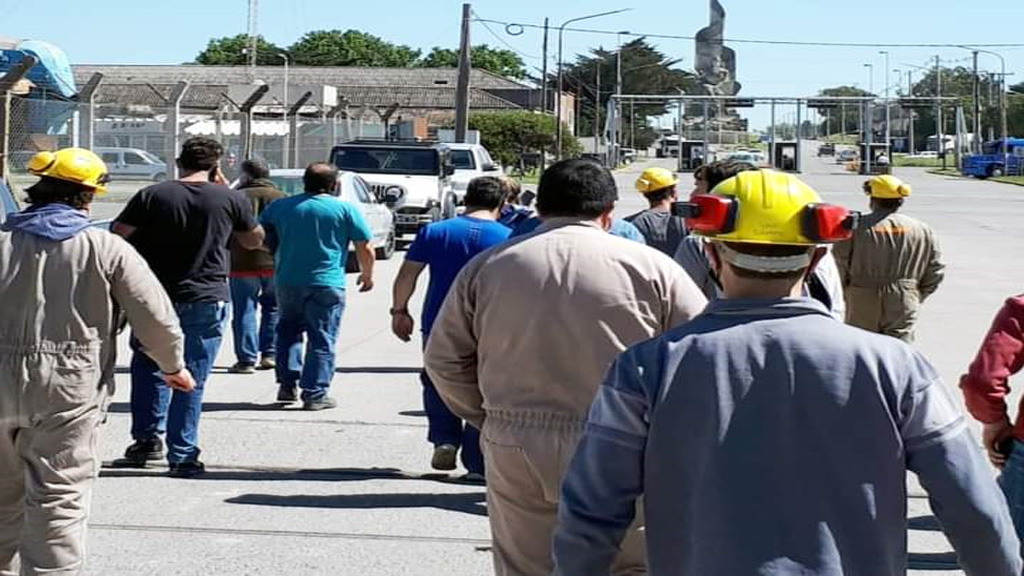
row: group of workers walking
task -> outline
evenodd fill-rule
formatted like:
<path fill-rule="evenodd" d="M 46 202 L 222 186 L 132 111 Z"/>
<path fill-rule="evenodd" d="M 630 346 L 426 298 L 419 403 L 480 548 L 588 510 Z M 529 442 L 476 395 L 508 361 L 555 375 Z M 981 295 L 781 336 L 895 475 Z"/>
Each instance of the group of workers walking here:
<path fill-rule="evenodd" d="M 728 161 L 701 166 L 690 197 L 681 202 L 676 175 L 649 168 L 636 183 L 651 208 L 621 220 L 612 216 L 619 193 L 611 172 L 590 160 L 556 162 L 540 178 L 534 218 L 513 203 L 519 191 L 506 180 L 484 176 L 469 183 L 462 216 L 421 228 L 394 282 L 390 324 L 396 337 L 409 342 L 416 325 L 409 304 L 423 270 L 431 276 L 420 321 L 425 351 L 421 381 L 434 469 L 453 470 L 460 455 L 469 479 L 486 483 L 497 575 L 696 574 L 902 574 L 906 565 L 906 471 L 917 473 L 964 569 L 971 575 L 1020 575 L 1020 544 L 1013 527 L 1024 528 L 1024 437 L 1006 414 L 1007 377 L 1024 366 L 1024 301 L 1007 301 L 962 385 L 971 414 L 983 422 L 988 459 L 1003 469 L 1001 491 L 947 389 L 927 360 L 910 346 L 919 305 L 941 284 L 943 266 L 930 228 L 898 212 L 911 188 L 892 176 L 874 177 L 865 184 L 872 212 L 862 215 L 823 201 L 816 191 L 793 176 Z M 90 227 L 88 207 L 109 179 L 103 161 L 85 149 L 39 153 L 28 166 L 40 181 L 27 190 L 30 206 L 0 226 L 0 499 L 0 573 L 10 573 L 19 555 L 22 573 L 76 573 L 82 565 L 89 494 L 97 466 L 95 439 L 110 394 L 120 319 L 131 324 L 132 444 L 117 465 L 138 466 L 167 457 L 172 477 L 202 475 L 198 434 L 204 386 L 218 352 L 231 301 L 237 362 L 231 372 L 275 369 L 279 401 L 319 411 L 337 405 L 329 393 L 338 329 L 345 306 L 344 260 L 352 243 L 360 264 L 359 289 L 373 289 L 372 237 L 357 208 L 337 199 L 337 169 L 319 162 L 306 169 L 303 194 L 283 198 L 258 160 L 244 163 L 239 191 L 224 186 L 218 142 L 196 137 L 184 143 L 178 162 L 182 177 L 139 191 L 108 232 Z"/>

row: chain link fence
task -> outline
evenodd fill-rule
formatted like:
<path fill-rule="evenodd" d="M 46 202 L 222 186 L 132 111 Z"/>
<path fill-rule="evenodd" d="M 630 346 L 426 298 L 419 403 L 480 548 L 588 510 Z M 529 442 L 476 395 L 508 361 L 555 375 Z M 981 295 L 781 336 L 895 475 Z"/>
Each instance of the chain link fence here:
<path fill-rule="evenodd" d="M 37 152 L 75 146 L 93 149 L 107 164 L 111 177 L 108 194 L 98 199 L 94 207 L 95 217 L 111 218 L 138 189 L 174 176 L 173 163 L 182 142 L 191 136 L 206 136 L 220 141 L 226 150 L 221 166 L 230 181 L 237 179 L 244 150 L 244 114 L 225 105 L 213 110 L 179 108 L 175 124 L 173 106 L 154 106 L 145 103 L 91 104 L 14 96 L 11 101 L 9 130 L 5 134 L 8 144 L 8 176 L 17 197 L 23 199 L 23 189 L 36 180 L 24 170 L 30 158 Z M 326 161 L 333 144 L 357 138 L 382 138 L 388 128 L 380 121 L 328 116 L 314 108 L 295 119 L 283 115 L 255 114 L 249 125 L 251 132 L 251 157 L 263 159 L 272 169 L 303 168 L 313 161 Z"/>

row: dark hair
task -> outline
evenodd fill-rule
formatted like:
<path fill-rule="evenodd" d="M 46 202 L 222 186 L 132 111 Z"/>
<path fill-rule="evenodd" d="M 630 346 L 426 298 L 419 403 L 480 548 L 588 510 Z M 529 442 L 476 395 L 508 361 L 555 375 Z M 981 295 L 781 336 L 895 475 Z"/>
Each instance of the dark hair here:
<path fill-rule="evenodd" d="M 871 202 L 872 206 L 885 211 L 897 211 L 904 203 L 904 198 L 876 198 L 872 197 Z"/>
<path fill-rule="evenodd" d="M 503 185 L 502 180 L 496 177 L 485 176 L 475 178 L 469 182 L 465 196 L 464 203 L 467 208 L 495 210 L 503 206 L 507 195 L 507 187 Z"/>
<path fill-rule="evenodd" d="M 658 204 L 672 197 L 678 193 L 675 185 L 653 191 L 645 195 L 645 197 L 651 205 Z"/>
<path fill-rule="evenodd" d="M 742 172 L 756 170 L 755 166 L 749 163 L 732 160 L 722 160 L 709 163 L 698 168 L 695 174 L 695 179 L 704 180 L 707 184 L 707 190 L 710 191 L 720 183 Z"/>
<path fill-rule="evenodd" d="M 308 165 L 303 176 L 304 192 L 312 194 L 318 194 L 323 193 L 330 194 L 334 194 L 338 173 L 338 168 L 331 164 L 323 162 L 315 162 Z"/>
<path fill-rule="evenodd" d="M 243 161 L 240 166 L 240 171 L 251 179 L 265 179 L 270 177 L 270 171 L 266 163 L 262 159 L 251 158 Z"/>
<path fill-rule="evenodd" d="M 75 209 L 82 210 L 90 205 L 96 192 L 92 189 L 76 183 L 46 176 L 42 176 L 39 181 L 25 190 L 27 197 L 27 203 L 35 205 L 42 205 L 54 203 L 65 204 Z"/>
<path fill-rule="evenodd" d="M 211 138 L 199 136 L 189 138 L 183 143 L 178 161 L 181 168 L 186 171 L 194 172 L 211 170 L 216 166 L 224 152 L 223 146 L 217 141 Z"/>
<path fill-rule="evenodd" d="M 537 210 L 544 217 L 572 217 L 595 218 L 612 209 L 618 197 L 616 184 L 614 178 L 608 169 L 594 161 L 586 159 L 571 159 L 561 161 L 549 167 L 541 177 L 537 194 Z"/>
<path fill-rule="evenodd" d="M 743 254 L 766 257 L 786 257 L 799 255 L 810 251 L 815 248 L 811 246 L 767 244 L 739 243 L 729 242 L 728 247 Z M 729 264 L 736 276 L 749 279 L 776 280 L 780 279 L 793 280 L 802 278 L 806 273 L 806 269 L 784 272 L 761 272 L 738 267 L 730 263 Z"/>

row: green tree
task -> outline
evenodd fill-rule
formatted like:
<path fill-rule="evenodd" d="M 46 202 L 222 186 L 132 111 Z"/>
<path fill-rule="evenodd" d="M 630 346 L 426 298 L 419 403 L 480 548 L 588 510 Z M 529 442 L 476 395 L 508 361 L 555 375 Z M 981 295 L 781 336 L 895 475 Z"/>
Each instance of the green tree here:
<path fill-rule="evenodd" d="M 498 75 L 510 78 L 521 79 L 526 78 L 526 66 L 518 54 L 510 50 L 494 48 L 484 44 L 471 47 L 472 67 L 486 70 Z M 435 47 L 420 62 L 421 66 L 430 68 L 439 67 L 458 67 L 459 51 L 447 48 Z"/>
<path fill-rule="evenodd" d="M 676 68 L 681 60 L 670 59 L 651 45 L 642 37 L 621 46 L 622 94 L 675 94 L 681 91 L 692 94 L 698 89 L 693 73 Z M 582 102 L 578 129 L 581 134 L 590 135 L 594 133 L 595 106 L 600 112 L 601 122 L 598 126 L 599 131 L 604 131 L 605 113 L 609 99 L 616 91 L 616 77 L 618 61 L 617 51 L 598 47 L 586 56 L 580 56 L 575 63 L 565 68 L 563 75 L 563 83 L 567 90 L 574 91 Z M 648 125 L 648 118 L 663 115 L 669 111 L 669 104 L 646 104 L 623 105 L 623 130 L 628 133 L 628 127 L 632 124 L 638 127 Z M 596 85 L 600 75 L 600 86 Z"/>
<path fill-rule="evenodd" d="M 419 59 L 420 51 L 404 45 L 397 45 L 363 32 L 352 30 L 320 30 L 306 33 L 301 39 L 290 47 L 289 51 L 295 64 L 309 66 L 352 66 L 407 67 L 414 66 Z"/>
<path fill-rule="evenodd" d="M 556 122 L 553 117 L 526 111 L 475 113 L 469 116 L 469 128 L 480 132 L 481 143 L 501 164 L 510 169 L 519 166 L 522 156 L 527 153 L 545 150 L 549 155 L 554 153 L 556 141 Z M 576 156 L 583 152 L 579 142 L 565 130 L 563 134 L 563 156 Z"/>
<path fill-rule="evenodd" d="M 960 66 L 953 68 L 940 68 L 941 78 L 941 97 L 955 97 L 963 109 L 968 132 L 972 131 L 973 115 L 974 74 L 972 69 Z M 993 127 L 997 137 L 1001 130 L 998 98 L 1000 87 L 985 74 L 980 77 L 982 137 L 988 134 L 988 127 Z M 934 108 L 915 110 L 916 121 L 915 134 L 919 142 L 924 143 L 927 137 L 937 133 Z M 927 72 L 912 88 L 912 95 L 916 97 L 928 97 L 937 95 L 938 87 L 935 68 Z M 951 103 L 945 103 L 943 115 L 943 134 L 955 134 L 955 117 Z"/>
<path fill-rule="evenodd" d="M 195 63 L 209 65 L 243 65 L 249 61 L 246 52 L 248 45 L 248 37 L 245 33 L 234 36 L 211 39 L 205 49 L 196 56 Z M 257 40 L 257 65 L 280 65 L 284 62 L 277 55 L 286 52 L 280 47 L 267 41 L 261 35 Z"/>
<path fill-rule="evenodd" d="M 862 106 L 856 101 L 838 104 L 836 108 L 819 110 L 819 113 L 826 118 L 821 123 L 820 129 L 823 134 L 839 134 L 858 133 L 862 127 Z M 853 86 L 844 85 L 820 90 L 818 95 L 824 97 L 859 97 L 874 96 L 869 91 Z"/>

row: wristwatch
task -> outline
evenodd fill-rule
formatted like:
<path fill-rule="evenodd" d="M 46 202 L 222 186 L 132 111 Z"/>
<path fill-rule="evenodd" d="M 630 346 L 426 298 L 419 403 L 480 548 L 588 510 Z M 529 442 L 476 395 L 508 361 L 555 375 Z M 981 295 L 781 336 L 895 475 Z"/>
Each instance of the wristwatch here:
<path fill-rule="evenodd" d="M 393 316 L 398 315 L 408 315 L 409 313 L 408 309 L 406 308 L 391 308 L 389 313 Z"/>

